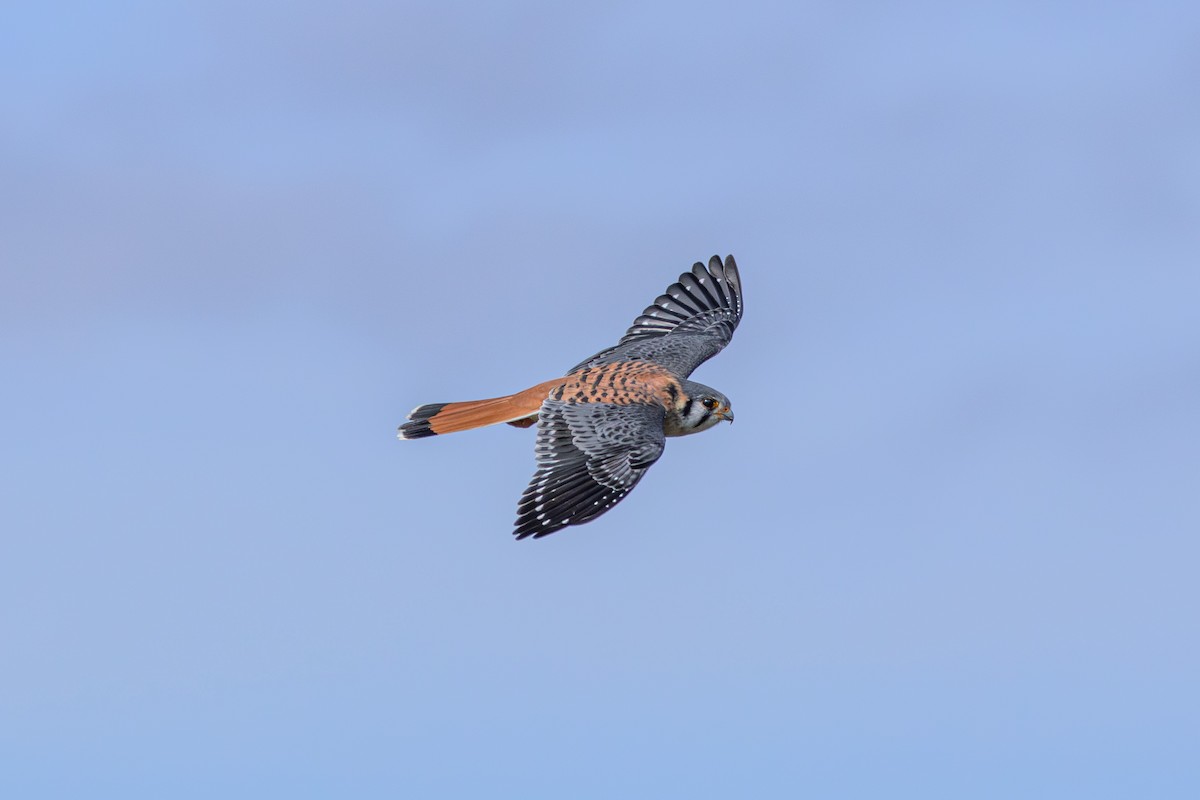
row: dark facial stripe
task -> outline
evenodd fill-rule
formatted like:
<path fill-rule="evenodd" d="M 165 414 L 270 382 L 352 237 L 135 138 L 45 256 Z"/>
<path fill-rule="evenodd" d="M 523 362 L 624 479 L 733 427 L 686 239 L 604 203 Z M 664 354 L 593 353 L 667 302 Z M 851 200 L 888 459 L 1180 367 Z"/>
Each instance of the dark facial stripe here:
<path fill-rule="evenodd" d="M 697 424 L 697 427 L 702 427 L 707 420 L 712 416 L 712 411 L 705 411 Z"/>
<path fill-rule="evenodd" d="M 685 403 L 682 410 L 681 415 L 684 419 L 688 418 L 693 404 L 693 401 L 690 397 Z"/>

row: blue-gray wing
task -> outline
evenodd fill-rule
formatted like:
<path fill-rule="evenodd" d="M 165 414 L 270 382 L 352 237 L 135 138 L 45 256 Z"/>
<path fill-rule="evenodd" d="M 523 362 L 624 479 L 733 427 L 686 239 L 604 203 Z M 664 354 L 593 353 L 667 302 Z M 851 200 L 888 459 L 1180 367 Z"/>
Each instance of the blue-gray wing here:
<path fill-rule="evenodd" d="M 514 534 L 518 538 L 545 536 L 566 526 L 585 523 L 601 515 L 626 496 L 663 452 L 665 441 L 663 427 L 665 410 L 654 404 L 569 403 L 550 398 L 544 402 L 539 413 L 536 449 L 537 469 L 519 502 Z"/>
<path fill-rule="evenodd" d="M 661 364 L 682 377 L 686 377 L 700 364 L 717 353 L 729 343 L 743 313 L 743 298 L 740 276 L 732 254 L 723 261 L 715 254 L 706 266 L 697 261 L 691 271 L 685 273 L 637 317 L 618 344 L 599 352 L 574 367 L 571 372 L 586 367 L 633 359 L 649 360 Z"/>

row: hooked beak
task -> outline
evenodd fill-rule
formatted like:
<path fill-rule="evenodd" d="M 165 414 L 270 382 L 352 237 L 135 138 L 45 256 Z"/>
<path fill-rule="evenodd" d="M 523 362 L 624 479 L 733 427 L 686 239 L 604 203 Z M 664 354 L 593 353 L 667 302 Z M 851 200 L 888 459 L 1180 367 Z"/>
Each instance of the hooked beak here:
<path fill-rule="evenodd" d="M 732 423 L 734 420 L 734 415 L 730 407 L 728 405 L 716 413 L 718 418 Z"/>

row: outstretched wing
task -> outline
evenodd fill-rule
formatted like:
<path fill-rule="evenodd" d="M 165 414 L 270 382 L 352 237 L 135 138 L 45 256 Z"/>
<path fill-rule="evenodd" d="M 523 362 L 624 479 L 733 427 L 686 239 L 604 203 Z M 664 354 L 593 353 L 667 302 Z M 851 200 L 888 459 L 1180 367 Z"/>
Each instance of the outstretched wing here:
<path fill-rule="evenodd" d="M 538 468 L 519 502 L 514 534 L 518 538 L 545 536 L 566 526 L 581 524 L 598 517 L 626 496 L 663 452 L 665 441 L 663 426 L 665 410 L 656 404 L 571 403 L 547 398 L 540 411 L 535 451 Z"/>
<path fill-rule="evenodd" d="M 639 359 L 655 361 L 685 378 L 701 363 L 716 354 L 728 344 L 742 316 L 743 304 L 740 276 L 732 254 L 723 261 L 715 254 L 706 266 L 697 261 L 691 271 L 684 273 L 638 317 L 617 344 L 598 353 L 574 367 L 571 371 L 621 360 Z"/>

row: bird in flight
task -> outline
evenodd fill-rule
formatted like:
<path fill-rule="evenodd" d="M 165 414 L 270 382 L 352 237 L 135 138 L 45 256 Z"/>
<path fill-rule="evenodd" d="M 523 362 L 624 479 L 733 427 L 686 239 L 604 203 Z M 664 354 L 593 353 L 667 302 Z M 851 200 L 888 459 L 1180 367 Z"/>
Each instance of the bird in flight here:
<path fill-rule="evenodd" d="M 686 378 L 701 364 L 727 346 L 743 314 L 742 286 L 733 255 L 696 263 L 637 317 L 618 343 L 593 355 L 561 376 L 508 396 L 465 402 L 424 404 L 413 410 L 398 430 L 399 439 L 417 439 L 501 423 L 525 428 L 537 423 L 535 452 L 537 469 L 518 504 L 514 535 L 519 539 L 545 536 L 565 527 L 589 522 L 609 510 L 629 493 L 664 450 L 666 437 L 693 434 L 734 419 L 728 398 L 719 391 Z"/>

